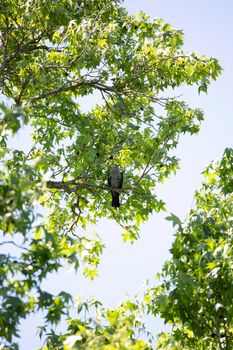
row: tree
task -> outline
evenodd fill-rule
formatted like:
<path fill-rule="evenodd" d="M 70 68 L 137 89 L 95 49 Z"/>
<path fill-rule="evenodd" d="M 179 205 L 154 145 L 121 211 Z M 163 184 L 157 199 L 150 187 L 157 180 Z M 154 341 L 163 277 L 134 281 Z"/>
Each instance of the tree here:
<path fill-rule="evenodd" d="M 177 217 L 171 215 L 168 219 L 173 221 L 174 226 L 178 227 L 175 239 L 171 249 L 172 258 L 165 263 L 160 277 L 161 283 L 156 287 L 148 291 L 146 298 L 148 303 L 148 309 L 154 315 L 159 314 L 165 321 L 173 326 L 171 333 L 161 333 L 157 349 L 220 349 L 231 349 L 233 345 L 233 321 L 232 290 L 233 286 L 232 271 L 233 260 L 232 245 L 233 209 L 232 205 L 233 193 L 233 149 L 226 149 L 220 162 L 210 164 L 204 171 L 205 180 L 201 189 L 195 194 L 195 208 L 190 211 L 187 221 L 182 224 Z"/>
<path fill-rule="evenodd" d="M 144 12 L 137 16 L 129 15 L 118 0 L 91 1 L 49 0 L 2 0 L 0 6 L 1 59 L 0 76 L 2 92 L 0 134 L 1 179 L 0 184 L 0 228 L 3 239 L 1 245 L 4 249 L 0 262 L 1 293 L 0 334 L 6 345 L 13 349 L 17 349 L 16 339 L 20 320 L 39 310 L 45 310 L 45 332 L 50 326 L 58 323 L 63 315 L 67 315 L 72 299 L 71 295 L 63 291 L 55 296 L 41 289 L 41 282 L 65 264 L 72 264 L 76 270 L 81 266 L 85 276 L 93 278 L 97 275 L 97 268 L 103 248 L 100 237 L 91 234 L 90 225 L 95 225 L 101 217 L 114 220 L 122 227 L 124 241 L 133 241 L 139 238 L 139 227 L 152 213 L 164 210 L 165 205 L 156 195 L 156 184 L 163 181 L 178 168 L 178 160 L 174 153 L 181 134 L 196 134 L 203 118 L 202 110 L 191 108 L 174 94 L 170 96 L 169 88 L 175 89 L 182 85 L 196 85 L 199 92 L 206 92 L 211 79 L 217 79 L 221 69 L 216 59 L 182 51 L 183 39 L 182 33 L 160 19 L 151 20 Z M 124 186 L 121 192 L 122 208 L 111 208 L 111 192 L 107 182 L 107 175 L 114 162 L 124 170 Z M 25 134 L 21 130 L 31 131 L 30 148 L 12 147 L 12 141 L 17 133 L 24 139 Z M 86 95 L 98 100 L 88 111 L 84 111 L 82 100 Z"/>

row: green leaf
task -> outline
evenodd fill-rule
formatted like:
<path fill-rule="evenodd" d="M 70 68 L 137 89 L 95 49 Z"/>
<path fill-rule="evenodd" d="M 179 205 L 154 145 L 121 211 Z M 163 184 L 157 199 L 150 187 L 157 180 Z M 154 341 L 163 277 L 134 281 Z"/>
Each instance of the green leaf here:
<path fill-rule="evenodd" d="M 175 215 L 171 213 L 171 215 L 166 217 L 165 219 L 168 221 L 171 221 L 173 225 L 173 227 L 177 226 L 181 227 L 181 220 Z"/>

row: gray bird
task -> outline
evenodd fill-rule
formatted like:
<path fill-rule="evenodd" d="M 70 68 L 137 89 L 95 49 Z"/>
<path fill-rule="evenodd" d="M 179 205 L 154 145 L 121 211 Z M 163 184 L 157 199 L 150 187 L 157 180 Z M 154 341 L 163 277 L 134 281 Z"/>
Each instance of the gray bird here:
<path fill-rule="evenodd" d="M 112 207 L 116 207 L 114 208 L 120 207 L 119 194 L 119 192 L 113 190 L 118 190 L 122 189 L 123 181 L 123 172 L 121 172 L 119 166 L 115 164 L 111 169 L 111 170 L 108 176 L 108 186 L 112 188 L 111 192 L 112 196 Z"/>

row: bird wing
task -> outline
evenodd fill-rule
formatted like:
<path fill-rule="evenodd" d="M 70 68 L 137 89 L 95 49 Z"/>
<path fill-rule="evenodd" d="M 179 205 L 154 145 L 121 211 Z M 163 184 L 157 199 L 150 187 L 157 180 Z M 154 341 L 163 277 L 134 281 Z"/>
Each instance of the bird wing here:
<path fill-rule="evenodd" d="M 120 173 L 119 187 L 121 189 L 122 189 L 123 183 L 123 172 Z"/>

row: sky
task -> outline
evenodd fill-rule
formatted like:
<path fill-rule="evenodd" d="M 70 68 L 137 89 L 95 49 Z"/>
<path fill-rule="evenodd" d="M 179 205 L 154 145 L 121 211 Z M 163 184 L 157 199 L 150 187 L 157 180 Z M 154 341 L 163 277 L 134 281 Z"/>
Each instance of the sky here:
<path fill-rule="evenodd" d="M 152 18 L 160 17 L 178 29 L 183 29 L 185 40 L 184 51 L 193 51 L 218 58 L 224 71 L 219 79 L 211 84 L 207 94 L 198 95 L 197 91 L 193 88 L 183 89 L 183 98 L 191 107 L 204 109 L 205 119 L 198 135 L 183 137 L 176 152 L 181 161 L 181 168 L 176 175 L 167 180 L 165 185 L 159 187 L 159 195 L 167 203 L 167 213 L 153 215 L 148 222 L 141 226 L 141 238 L 133 245 L 123 243 L 120 231 L 113 222 L 102 221 L 97 227 L 97 231 L 103 239 L 106 246 L 99 270 L 100 276 L 93 282 L 86 280 L 79 274 L 75 275 L 70 271 L 62 271 L 61 273 L 52 275 L 42 286 L 52 293 L 59 293 L 62 289 L 75 295 L 80 295 L 84 297 L 94 296 L 103 302 L 105 306 L 110 307 L 117 305 L 126 295 L 133 296 L 139 289 L 144 279 L 149 278 L 152 284 L 155 283 L 155 276 L 169 256 L 169 249 L 174 238 L 174 231 L 170 222 L 166 221 L 165 217 L 171 212 L 184 219 L 192 205 L 194 192 L 201 186 L 202 177 L 201 173 L 206 165 L 212 161 L 221 157 L 226 147 L 232 147 L 233 123 L 232 113 L 233 51 L 232 39 L 233 33 L 233 0 L 197 0 L 193 1 L 181 0 L 146 0 L 140 1 L 126 0 L 125 5 L 129 12 L 137 13 L 142 10 L 148 13 Z M 22 323 L 22 338 L 20 342 L 20 349 L 33 349 L 40 344 L 36 336 L 36 326 L 41 323 L 41 315 L 35 315 Z M 149 325 L 152 331 L 159 332 L 163 326 L 161 320 L 150 320 Z"/>

